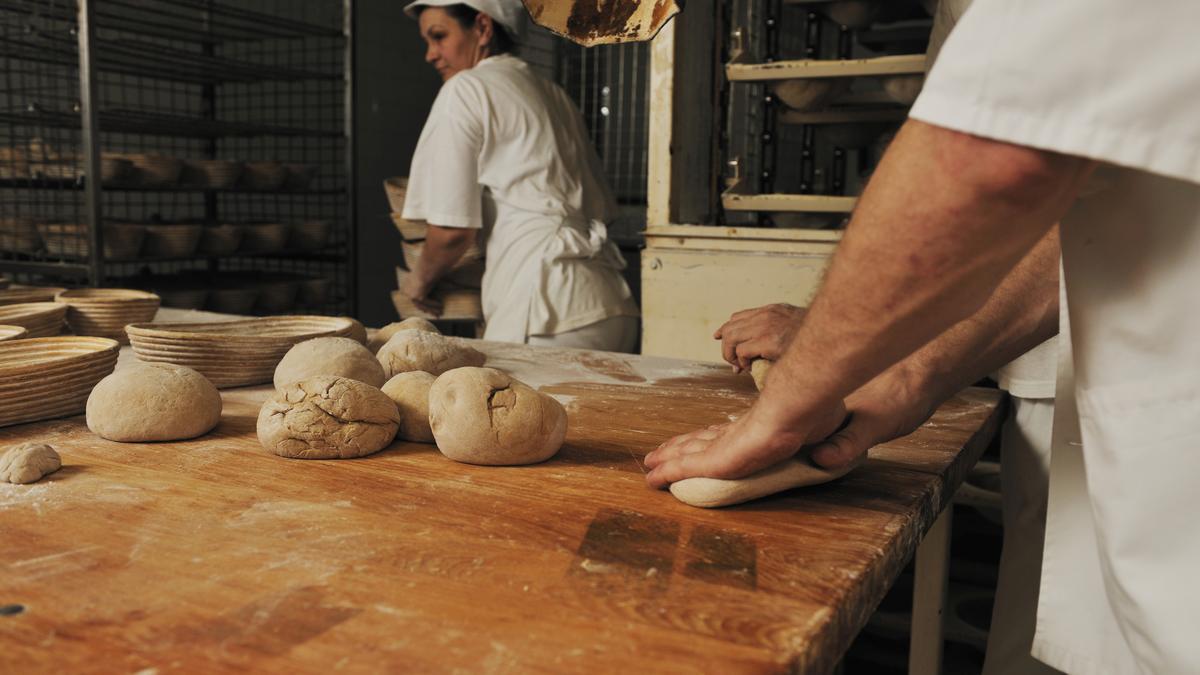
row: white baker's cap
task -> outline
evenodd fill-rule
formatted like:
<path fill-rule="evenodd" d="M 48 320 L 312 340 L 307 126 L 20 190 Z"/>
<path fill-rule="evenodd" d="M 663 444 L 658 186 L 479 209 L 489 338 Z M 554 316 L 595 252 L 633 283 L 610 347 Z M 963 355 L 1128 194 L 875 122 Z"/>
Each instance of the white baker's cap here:
<path fill-rule="evenodd" d="M 418 9 L 422 7 L 442 7 L 459 4 L 465 5 L 491 17 L 496 22 L 503 26 L 514 41 L 519 41 L 525 33 L 526 17 L 526 11 L 521 0 L 416 0 L 405 6 L 403 11 L 410 17 L 416 19 L 418 15 Z"/>

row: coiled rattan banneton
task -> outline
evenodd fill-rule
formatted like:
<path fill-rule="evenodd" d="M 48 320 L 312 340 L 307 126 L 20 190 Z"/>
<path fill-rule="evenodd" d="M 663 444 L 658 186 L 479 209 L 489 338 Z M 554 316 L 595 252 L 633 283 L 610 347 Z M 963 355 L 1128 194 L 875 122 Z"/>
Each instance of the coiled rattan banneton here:
<path fill-rule="evenodd" d="M 141 361 L 164 362 L 187 366 L 201 372 L 219 388 L 259 384 L 272 381 L 275 367 L 290 348 L 298 342 L 324 336 L 349 337 L 354 329 L 354 322 L 346 318 L 321 316 L 280 316 L 211 323 L 145 323 L 128 325 L 126 329 L 134 352 Z"/>
<path fill-rule="evenodd" d="M 153 320 L 161 303 L 159 296 L 148 292 L 130 289 L 92 288 L 68 290 L 56 296 L 56 302 L 69 305 L 66 320 L 68 326 L 74 334 L 111 338 L 123 342 L 127 341 L 125 326 L 132 323 L 141 323 Z"/>
<path fill-rule="evenodd" d="M 79 414 L 84 411 L 87 399 L 95 385 L 115 369 L 120 343 L 106 338 L 71 336 L 61 336 L 15 340 L 0 342 L 0 426 Z"/>

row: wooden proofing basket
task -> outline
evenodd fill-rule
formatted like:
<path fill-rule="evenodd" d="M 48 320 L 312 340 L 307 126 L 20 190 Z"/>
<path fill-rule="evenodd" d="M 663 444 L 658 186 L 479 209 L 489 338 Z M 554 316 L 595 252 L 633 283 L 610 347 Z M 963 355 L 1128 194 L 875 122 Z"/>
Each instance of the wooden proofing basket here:
<path fill-rule="evenodd" d="M 28 339 L 0 342 L 0 426 L 81 414 L 84 410 L 87 399 L 95 385 L 114 370 L 120 345 L 114 340 L 92 337 L 64 336 Z"/>
<path fill-rule="evenodd" d="M 219 388 L 267 383 L 272 381 L 275 367 L 291 347 L 299 342 L 318 337 L 348 337 L 355 331 L 355 322 L 349 318 L 318 316 L 280 316 L 211 323 L 148 323 L 128 325 L 126 329 L 134 352 L 141 361 L 172 363 L 189 367 L 202 373 Z"/>
<path fill-rule="evenodd" d="M 77 335 L 104 337 L 124 342 L 128 339 L 124 329 L 127 324 L 152 321 L 161 303 L 160 297 L 152 293 L 136 290 L 124 289 L 88 288 L 65 291 L 57 296 L 56 302 L 65 304 L 69 307 L 66 317 L 67 326 Z"/>

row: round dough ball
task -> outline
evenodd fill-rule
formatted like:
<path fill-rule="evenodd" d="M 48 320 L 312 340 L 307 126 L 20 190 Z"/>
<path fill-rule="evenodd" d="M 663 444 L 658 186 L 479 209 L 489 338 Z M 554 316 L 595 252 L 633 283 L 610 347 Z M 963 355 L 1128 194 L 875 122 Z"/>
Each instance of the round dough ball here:
<path fill-rule="evenodd" d="M 277 391 L 288 384 L 320 375 L 334 375 L 356 380 L 375 387 L 380 387 L 386 380 L 381 364 L 366 347 L 352 339 L 339 337 L 323 337 L 303 341 L 293 346 L 276 367 L 274 375 L 274 385 Z"/>
<path fill-rule="evenodd" d="M 378 451 L 389 445 L 397 433 L 400 420 L 397 408 L 390 398 L 377 388 L 349 378 L 323 375 L 287 385 L 261 407 L 257 423 L 257 433 L 260 443 L 268 450 L 283 457 L 305 459 L 333 459 L 362 457 Z"/>
<path fill-rule="evenodd" d="M 402 321 L 389 324 L 380 329 L 368 343 L 368 347 L 373 353 L 377 353 L 396 333 L 405 330 L 415 330 L 439 334 L 441 333 L 434 324 L 424 318 L 412 317 Z"/>
<path fill-rule="evenodd" d="M 199 372 L 183 366 L 166 363 L 146 363 L 138 362 L 117 370 L 100 381 L 90 393 L 86 406 L 86 424 L 92 432 L 108 440 L 123 442 L 166 441 L 190 439 L 207 433 L 219 423 L 223 402 L 215 386 Z"/>
<path fill-rule="evenodd" d="M 429 390 L 437 378 L 432 374 L 422 371 L 410 371 L 395 375 L 382 387 L 382 391 L 394 401 L 399 409 L 401 420 L 401 428 L 398 437 L 405 440 L 430 443 L 435 442 L 429 419 Z"/>
<path fill-rule="evenodd" d="M 517 465 L 537 463 L 552 457 L 561 447 L 566 433 L 567 417 L 564 408 L 553 398 L 539 392 L 496 369 L 467 367 L 453 370 L 439 377 L 431 388 L 429 396 L 430 422 L 439 450 L 450 459 L 466 463 L 488 465 Z"/>
<path fill-rule="evenodd" d="M 415 330 L 402 330 L 392 336 L 380 350 L 377 356 L 385 371 L 385 375 L 389 378 L 399 373 L 417 370 L 428 372 L 436 376 L 456 368 L 482 366 L 486 360 L 486 356 L 473 348 L 455 340 L 438 334 Z"/>

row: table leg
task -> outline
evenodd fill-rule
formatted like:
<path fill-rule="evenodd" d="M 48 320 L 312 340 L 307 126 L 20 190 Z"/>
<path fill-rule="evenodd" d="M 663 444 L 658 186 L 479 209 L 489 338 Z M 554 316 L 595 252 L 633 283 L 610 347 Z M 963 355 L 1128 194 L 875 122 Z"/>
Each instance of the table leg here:
<path fill-rule="evenodd" d="M 924 537 L 916 553 L 913 603 L 908 672 L 912 675 L 937 675 L 941 672 L 943 651 L 943 622 L 947 593 L 952 506 L 947 506 Z"/>

